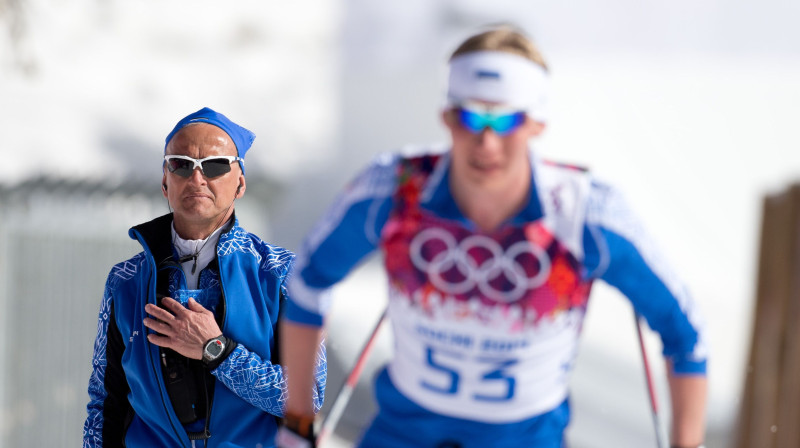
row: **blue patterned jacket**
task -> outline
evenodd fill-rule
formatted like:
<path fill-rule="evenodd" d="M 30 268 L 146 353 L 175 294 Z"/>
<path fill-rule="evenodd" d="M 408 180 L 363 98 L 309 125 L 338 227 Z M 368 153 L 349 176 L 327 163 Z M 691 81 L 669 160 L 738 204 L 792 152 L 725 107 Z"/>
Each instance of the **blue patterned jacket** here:
<path fill-rule="evenodd" d="M 156 303 L 156 275 L 169 275 L 170 294 L 186 285 L 181 269 L 159 269 L 163 255 L 172 253 L 170 226 L 173 216 L 169 214 L 130 229 L 129 235 L 141 243 L 144 251 L 112 268 L 107 281 L 100 311 L 89 388 L 88 417 L 84 426 L 84 447 L 192 447 L 187 432 L 177 418 L 166 389 L 159 361 L 159 347 L 148 342 L 146 336 L 149 331 L 143 324 L 145 303 Z M 221 291 L 217 319 L 225 336 L 236 342 L 235 348 L 211 373 L 215 379 L 210 413 L 208 447 L 272 447 L 277 426 L 276 417 L 282 416 L 286 395 L 286 380 L 281 366 L 272 362 L 276 348 L 275 331 L 281 297 L 286 296 L 285 281 L 295 256 L 291 252 L 264 242 L 240 227 L 235 217 L 233 223 L 220 237 L 217 247 L 217 263 L 212 262 L 200 275 L 199 289 Z M 325 352 L 322 346 L 318 356 L 316 383 L 314 394 L 316 411 L 322 406 L 326 376 Z"/>

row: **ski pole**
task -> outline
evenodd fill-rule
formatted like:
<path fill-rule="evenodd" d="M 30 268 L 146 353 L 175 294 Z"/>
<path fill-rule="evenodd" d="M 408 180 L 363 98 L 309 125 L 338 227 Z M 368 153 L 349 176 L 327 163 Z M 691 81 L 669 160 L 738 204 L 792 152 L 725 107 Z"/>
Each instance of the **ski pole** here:
<path fill-rule="evenodd" d="M 334 430 L 354 391 L 367 359 L 377 338 L 376 337 L 386 317 L 387 312 L 385 308 L 374 327 L 368 339 L 362 348 L 357 358 L 354 366 L 347 377 L 345 382 L 335 400 L 330 410 L 323 420 L 315 442 L 318 447 L 323 445 L 327 438 Z"/>
<path fill-rule="evenodd" d="M 643 363 L 646 382 L 648 390 L 656 439 L 657 439 L 657 447 L 662 448 L 664 447 L 661 427 L 658 412 L 657 398 L 648 361 L 648 359 L 642 333 L 641 324 L 641 319 L 638 313 L 634 311 L 637 332 Z"/>

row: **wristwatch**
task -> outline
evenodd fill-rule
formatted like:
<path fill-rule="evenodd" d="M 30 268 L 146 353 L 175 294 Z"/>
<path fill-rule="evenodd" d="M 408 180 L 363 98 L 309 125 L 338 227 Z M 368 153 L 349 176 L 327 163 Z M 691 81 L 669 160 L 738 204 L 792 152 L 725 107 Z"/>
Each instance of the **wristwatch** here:
<path fill-rule="evenodd" d="M 224 353 L 227 341 L 223 334 L 207 341 L 204 347 L 203 351 L 202 360 L 204 364 L 208 364 L 214 361 L 218 358 Z"/>

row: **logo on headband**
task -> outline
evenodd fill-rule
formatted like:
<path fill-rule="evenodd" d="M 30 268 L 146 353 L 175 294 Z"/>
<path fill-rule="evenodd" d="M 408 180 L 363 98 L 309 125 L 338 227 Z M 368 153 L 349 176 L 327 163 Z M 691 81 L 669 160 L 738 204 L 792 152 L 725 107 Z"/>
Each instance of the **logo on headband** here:
<path fill-rule="evenodd" d="M 492 79 L 499 80 L 501 76 L 499 72 L 484 70 L 479 70 L 475 72 L 475 74 L 476 78 L 481 79 Z"/>

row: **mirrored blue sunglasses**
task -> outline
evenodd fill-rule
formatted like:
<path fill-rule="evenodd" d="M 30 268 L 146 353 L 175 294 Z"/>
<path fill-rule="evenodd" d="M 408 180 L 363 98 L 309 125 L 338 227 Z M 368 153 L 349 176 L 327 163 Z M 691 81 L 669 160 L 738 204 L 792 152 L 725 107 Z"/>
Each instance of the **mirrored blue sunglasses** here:
<path fill-rule="evenodd" d="M 494 132 L 501 136 L 507 135 L 517 129 L 525 120 L 525 111 L 506 111 L 490 112 L 486 110 L 479 110 L 471 107 L 459 106 L 456 110 L 460 123 L 471 132 L 477 134 L 481 132 L 487 127 L 491 128 Z"/>

